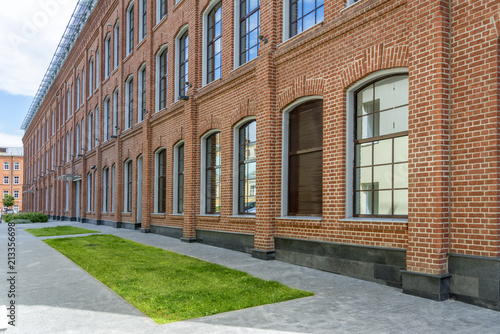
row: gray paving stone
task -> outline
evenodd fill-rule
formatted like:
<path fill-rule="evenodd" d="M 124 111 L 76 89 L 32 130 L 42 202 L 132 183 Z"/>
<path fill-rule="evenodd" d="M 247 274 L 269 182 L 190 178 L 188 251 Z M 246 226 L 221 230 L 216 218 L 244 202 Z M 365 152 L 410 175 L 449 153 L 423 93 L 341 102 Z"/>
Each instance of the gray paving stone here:
<path fill-rule="evenodd" d="M 290 286 L 315 292 L 315 296 L 271 305 L 267 305 L 168 324 L 158 325 L 65 257 L 47 245 L 41 240 L 24 231 L 27 226 L 17 226 L 17 265 L 18 279 L 16 288 L 19 293 L 17 297 L 17 327 L 9 327 L 8 333 L 173 333 L 185 334 L 208 333 L 263 333 L 278 334 L 301 333 L 428 333 L 432 332 L 455 333 L 498 333 L 500 326 L 500 313 L 495 311 L 451 300 L 438 302 L 403 294 L 400 289 L 276 261 L 260 261 L 247 254 L 196 243 L 184 243 L 176 239 L 150 233 L 70 222 L 51 222 L 30 227 L 66 225 L 90 228 L 145 244 L 192 256 L 247 272 L 263 279 L 276 280 Z M 7 274 L 6 223 L 1 223 L 0 228 L 0 273 L 4 278 Z M 7 282 L 3 277 L 0 282 L 0 305 L 7 303 Z"/>

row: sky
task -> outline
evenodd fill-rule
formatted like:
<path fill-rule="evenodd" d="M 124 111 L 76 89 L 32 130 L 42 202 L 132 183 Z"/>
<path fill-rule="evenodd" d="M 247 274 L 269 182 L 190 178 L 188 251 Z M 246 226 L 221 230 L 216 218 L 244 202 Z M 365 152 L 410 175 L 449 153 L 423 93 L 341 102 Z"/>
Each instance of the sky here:
<path fill-rule="evenodd" d="M 0 16 L 0 147 L 21 147 L 24 133 L 21 126 L 41 82 L 72 14 L 78 0 L 0 0 L 1 9 Z"/>

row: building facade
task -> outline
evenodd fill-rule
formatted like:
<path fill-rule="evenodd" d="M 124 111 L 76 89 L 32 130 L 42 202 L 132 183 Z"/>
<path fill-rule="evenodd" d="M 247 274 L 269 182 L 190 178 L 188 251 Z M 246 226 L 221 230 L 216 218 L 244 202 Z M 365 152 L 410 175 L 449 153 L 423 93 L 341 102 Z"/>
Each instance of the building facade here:
<path fill-rule="evenodd" d="M 488 0 L 314 0 L 210 0 L 104 1 L 80 0 L 79 7 L 92 9 L 54 73 L 24 125 L 25 175 L 24 209 L 44 212 L 57 219 L 130 228 L 247 252 L 260 259 L 276 259 L 400 287 L 404 292 L 438 300 L 452 298 L 500 310 L 500 255 L 499 82 L 500 2 Z"/>
<path fill-rule="evenodd" d="M 0 147 L 0 170 L 2 171 L 0 187 L 0 192 L 2 195 L 2 199 L 6 195 L 10 195 L 14 196 L 15 201 L 13 206 L 9 208 L 14 210 L 14 212 L 19 212 L 23 210 L 22 202 L 23 194 L 22 196 L 23 186 L 23 151 L 22 147 Z M 2 205 L 2 213 L 8 208 Z"/>

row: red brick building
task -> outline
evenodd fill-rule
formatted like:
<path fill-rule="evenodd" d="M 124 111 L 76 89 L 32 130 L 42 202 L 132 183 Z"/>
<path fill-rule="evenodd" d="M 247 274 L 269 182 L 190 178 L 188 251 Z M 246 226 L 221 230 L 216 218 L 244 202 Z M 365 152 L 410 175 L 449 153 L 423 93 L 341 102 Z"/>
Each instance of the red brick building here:
<path fill-rule="evenodd" d="M 106 1 L 81 0 L 25 121 L 25 209 L 43 211 L 57 219 L 131 228 L 244 251 L 263 259 L 276 259 L 400 287 L 407 293 L 440 300 L 450 297 L 500 310 L 499 128 L 499 61 L 500 1 L 484 0 L 333 0 L 329 1 L 209 0 Z"/>
<path fill-rule="evenodd" d="M 8 209 L 14 209 L 15 213 L 23 210 L 22 201 L 23 179 L 23 147 L 0 147 L 0 169 L 1 173 L 0 188 L 0 193 L 3 199 L 5 195 L 10 195 L 14 196 L 15 201 L 13 206 Z M 2 205 L 0 209 L 3 214 L 7 208 Z"/>

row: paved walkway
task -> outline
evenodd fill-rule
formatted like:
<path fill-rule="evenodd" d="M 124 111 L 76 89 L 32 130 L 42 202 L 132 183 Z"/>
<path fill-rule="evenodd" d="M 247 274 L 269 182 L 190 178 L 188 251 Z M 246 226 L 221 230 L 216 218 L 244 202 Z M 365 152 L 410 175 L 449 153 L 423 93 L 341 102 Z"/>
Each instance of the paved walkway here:
<path fill-rule="evenodd" d="M 403 294 L 401 290 L 373 283 L 280 262 L 256 260 L 247 254 L 195 243 L 188 244 L 176 239 L 153 234 L 145 234 L 129 230 L 86 224 L 62 222 L 51 222 L 41 225 L 16 225 L 17 260 L 16 303 L 16 327 L 9 327 L 6 333 L 93 333 L 190 333 L 271 333 L 275 334 L 300 333 L 493 333 L 500 333 L 500 312 L 450 300 L 443 302 L 436 302 Z M 315 292 L 314 296 L 290 301 L 162 325 L 158 325 L 65 257 L 36 237 L 22 230 L 27 227 L 46 227 L 58 225 L 70 225 L 93 229 L 145 244 L 170 250 L 244 271 L 264 279 L 276 280 L 290 286 Z M 7 224 L 1 223 L 0 228 L 0 305 L 5 305 L 10 300 L 7 296 Z"/>

